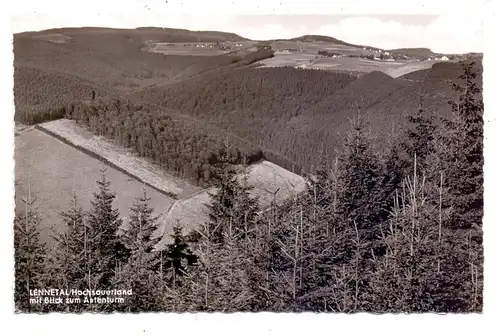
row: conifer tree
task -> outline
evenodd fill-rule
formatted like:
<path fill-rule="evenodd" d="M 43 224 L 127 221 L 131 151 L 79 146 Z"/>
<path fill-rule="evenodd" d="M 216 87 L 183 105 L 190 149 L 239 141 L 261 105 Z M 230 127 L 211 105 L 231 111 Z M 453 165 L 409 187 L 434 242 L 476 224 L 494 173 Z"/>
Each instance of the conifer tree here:
<path fill-rule="evenodd" d="M 188 237 L 183 235 L 182 228 L 179 223 L 176 223 L 173 228 L 173 233 L 171 236 L 172 240 L 171 244 L 167 244 L 165 249 L 162 253 L 162 269 L 164 273 L 168 272 L 171 276 L 171 286 L 176 287 L 181 277 L 185 275 L 189 266 L 194 266 L 197 262 L 197 257 L 191 250 L 188 244 Z"/>
<path fill-rule="evenodd" d="M 391 212 L 395 195 L 397 190 L 402 187 L 404 176 L 405 178 L 408 168 L 408 158 L 406 157 L 404 148 L 405 144 L 402 140 L 402 134 L 393 126 L 387 142 L 386 150 L 381 150 L 383 174 L 381 185 L 381 191 L 380 204 L 384 210 L 382 218 L 386 220 Z"/>
<path fill-rule="evenodd" d="M 342 155 L 339 158 L 339 201 L 338 212 L 347 226 L 355 220 L 361 231 L 373 231 L 386 216 L 384 209 L 384 191 L 381 187 L 381 183 L 383 179 L 383 169 L 381 163 L 375 154 L 367 136 L 364 132 L 364 121 L 358 114 L 356 118 L 352 123 L 353 130 L 348 134 Z"/>
<path fill-rule="evenodd" d="M 29 189 L 27 198 L 23 198 L 25 209 L 24 213 L 15 217 L 14 222 L 14 246 L 15 268 L 15 279 L 14 298 L 16 310 L 26 312 L 37 311 L 41 311 L 43 307 L 30 303 L 30 290 L 43 288 L 43 282 L 46 272 L 46 244 L 40 240 L 40 227 L 41 221 L 38 213 L 35 207 L 36 198 L 32 198 L 31 190 Z"/>
<path fill-rule="evenodd" d="M 185 282 L 189 287 L 188 294 L 182 304 L 185 309 L 214 312 L 231 312 L 251 310 L 254 295 L 249 284 L 248 276 L 246 271 L 249 261 L 241 247 L 241 240 L 229 225 L 228 231 L 223 233 L 224 245 L 215 245 L 210 236 L 209 223 L 205 223 L 200 230 L 201 237 L 196 254 L 198 258 L 198 266 L 191 268 Z"/>
<path fill-rule="evenodd" d="M 273 263 L 274 275 L 272 276 L 274 284 L 270 287 L 275 299 L 280 298 L 281 304 L 275 308 L 281 311 L 300 309 L 300 304 L 298 298 L 302 291 L 302 284 L 303 274 L 301 269 L 304 251 L 303 246 L 304 220 L 302 204 L 296 199 L 287 210 L 283 218 L 279 218 L 279 223 L 273 223 L 278 226 L 274 230 L 271 245 L 271 250 Z"/>
<path fill-rule="evenodd" d="M 209 218 L 198 231 L 199 235 L 196 253 L 198 266 L 192 267 L 186 279 L 190 287 L 189 292 L 191 293 L 184 304 L 193 308 L 208 311 L 225 311 L 246 310 L 253 306 L 249 302 L 254 297 L 250 288 L 247 269 L 250 251 L 256 234 L 256 227 L 258 219 L 258 200 L 251 197 L 249 193 L 251 189 L 246 180 L 246 172 L 242 172 L 243 178 L 238 176 L 237 168 L 231 164 L 230 147 L 226 145 L 221 151 L 218 162 L 214 170 L 216 191 L 211 197 L 211 201 L 207 206 L 209 210 Z"/>
<path fill-rule="evenodd" d="M 384 200 L 384 204 L 385 208 L 389 211 L 392 205 L 393 198 L 397 189 L 401 188 L 405 174 L 407 170 L 407 163 L 406 158 L 402 157 L 399 144 L 393 143 L 388 152 L 383 156 L 384 174 L 382 185 L 385 191 Z"/>
<path fill-rule="evenodd" d="M 110 182 L 106 179 L 105 170 L 101 170 L 101 178 L 97 183 L 99 188 L 99 192 L 94 192 L 94 198 L 91 202 L 91 209 L 88 213 L 88 221 L 89 231 L 87 236 L 89 241 L 90 253 L 96 254 L 96 258 L 92 263 L 90 272 L 101 274 L 99 285 L 105 288 L 110 285 L 112 277 L 117 269 L 127 261 L 128 250 L 117 235 L 118 229 L 123 225 L 117 209 L 113 208 L 113 202 L 116 194 L 110 191 Z"/>
<path fill-rule="evenodd" d="M 370 283 L 372 298 L 369 307 L 370 311 L 379 312 L 405 312 L 444 311 L 438 309 L 441 298 L 439 294 L 439 287 L 446 285 L 443 281 L 443 269 L 445 250 L 442 246 L 441 224 L 436 219 L 442 216 L 434 202 L 429 201 L 429 193 L 427 189 L 425 176 L 419 177 L 417 171 L 416 155 L 414 155 L 413 175 L 405 178 L 404 183 L 405 192 L 401 197 L 395 196 L 388 227 L 380 229 L 380 239 L 387 252 L 381 256 L 372 255 L 375 266 L 370 275 Z"/>
<path fill-rule="evenodd" d="M 127 258 L 127 262 L 122 265 L 118 271 L 114 279 L 114 285 L 132 290 L 132 295 L 127 297 L 126 302 L 119 307 L 113 307 L 116 309 L 132 312 L 151 311 L 158 311 L 161 309 L 162 275 L 158 270 L 160 262 L 160 253 L 153 250 L 161 237 L 153 238 L 152 236 L 156 228 L 158 217 L 153 215 L 154 209 L 150 207 L 148 203 L 150 199 L 144 189 L 142 196 L 137 197 L 130 209 L 129 222 L 122 238 L 126 244 L 126 249 L 129 254 Z"/>
<path fill-rule="evenodd" d="M 427 159 L 435 150 L 434 142 L 435 138 L 435 133 L 437 128 L 435 118 L 432 114 L 430 114 L 424 109 L 422 100 L 422 98 L 417 111 L 414 115 L 409 115 L 407 118 L 409 124 L 406 130 L 407 141 L 401 145 L 406 153 L 406 163 L 404 175 L 411 175 L 413 170 L 413 161 L 415 155 L 416 155 L 418 167 L 416 168 L 419 175 L 428 170 L 426 166 Z"/>
<path fill-rule="evenodd" d="M 137 249 L 138 244 L 143 245 L 146 252 L 152 252 L 157 243 L 161 240 L 161 237 L 157 237 L 153 238 L 153 235 L 157 227 L 159 217 L 153 215 L 154 209 L 148 205 L 150 200 L 145 189 L 144 188 L 142 196 L 137 197 L 130 209 L 129 220 L 125 229 L 122 239 L 130 250 Z M 137 240 L 141 238 L 141 242 Z"/>
<path fill-rule="evenodd" d="M 217 190 L 215 194 L 211 194 L 211 201 L 208 205 L 210 237 L 217 244 L 223 244 L 224 231 L 227 233 L 230 224 L 235 233 L 244 233 L 247 235 L 240 235 L 247 237 L 252 225 L 257 219 L 258 205 L 257 199 L 250 196 L 250 192 L 253 188 L 247 184 L 245 176 L 240 182 L 237 174 L 237 170 L 231 163 L 231 158 L 228 145 L 222 149 L 220 156 L 220 162 L 214 169 L 214 174 L 216 179 L 215 186 Z"/>
<path fill-rule="evenodd" d="M 129 312 L 139 312 L 160 311 L 162 308 L 162 300 L 161 298 L 164 287 L 162 276 L 159 271 L 154 270 L 154 265 L 160 263 L 160 256 L 158 252 L 146 252 L 147 245 L 142 242 L 143 238 L 141 232 L 138 235 L 138 241 L 127 262 L 119 270 L 113 280 L 113 284 L 118 288 L 124 288 L 132 290 L 132 295 L 127 296 L 124 303 L 118 306 L 110 307 L 113 310 L 117 310 Z"/>
<path fill-rule="evenodd" d="M 454 113 L 454 118 L 445 124 L 448 132 L 444 135 L 446 150 L 442 155 L 444 159 L 445 175 L 445 184 L 450 194 L 449 198 L 453 211 L 450 220 L 450 225 L 454 227 L 465 228 L 482 226 L 483 208 L 483 167 L 484 163 L 483 152 L 483 119 L 484 107 L 481 92 L 476 79 L 477 75 L 474 61 L 465 61 L 461 63 L 463 71 L 456 82 L 452 84 L 453 89 L 459 94 L 459 102 L 449 101 Z"/>
<path fill-rule="evenodd" d="M 79 204 L 76 193 L 73 193 L 72 199 L 69 210 L 60 214 L 62 219 L 63 229 L 55 235 L 56 244 L 50 265 L 53 272 L 53 279 L 58 288 L 70 288 L 81 289 L 88 288 L 86 269 L 87 264 L 85 247 L 85 234 L 87 230 L 85 223 L 83 210 Z"/>
<path fill-rule="evenodd" d="M 320 206 L 331 205 L 337 201 L 335 191 L 338 180 L 338 156 L 331 162 L 329 161 L 327 156 L 322 154 L 319 166 L 317 168 L 314 175 L 309 175 L 307 178 L 307 190 L 313 204 Z"/>

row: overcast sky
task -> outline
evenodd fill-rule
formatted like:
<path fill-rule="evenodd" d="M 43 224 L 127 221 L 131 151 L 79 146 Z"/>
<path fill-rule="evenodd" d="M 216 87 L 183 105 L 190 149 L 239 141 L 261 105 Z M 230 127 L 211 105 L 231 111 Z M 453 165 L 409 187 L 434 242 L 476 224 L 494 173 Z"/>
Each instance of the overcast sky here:
<path fill-rule="evenodd" d="M 371 45 L 382 48 L 425 47 L 444 53 L 483 52 L 482 26 L 483 4 L 482 0 L 416 0 L 409 2 L 390 0 L 334 0 L 314 1 L 246 0 L 238 1 L 216 0 L 209 1 L 179 0 L 153 0 L 87 0 L 79 2 L 52 0 L 37 1 L 31 0 L 18 0 L 12 3 L 11 26 L 13 33 L 19 32 L 64 27 L 98 26 L 122 28 L 134 28 L 140 26 L 152 26 L 189 29 L 194 30 L 217 30 L 233 32 L 252 39 L 290 38 L 306 34 L 321 34 L 341 39 L 351 43 Z"/>

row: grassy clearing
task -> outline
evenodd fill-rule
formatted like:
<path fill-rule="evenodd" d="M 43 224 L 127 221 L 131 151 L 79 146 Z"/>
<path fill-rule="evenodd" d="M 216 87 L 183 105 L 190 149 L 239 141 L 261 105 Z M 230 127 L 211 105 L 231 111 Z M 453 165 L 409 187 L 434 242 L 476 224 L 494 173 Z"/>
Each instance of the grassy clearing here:
<path fill-rule="evenodd" d="M 171 241 L 171 235 L 173 232 L 172 227 L 177 223 L 181 225 L 186 233 L 202 224 L 208 217 L 206 205 L 210 202 L 210 198 L 209 193 L 214 193 L 216 189 L 209 189 L 197 193 L 186 199 L 176 201 L 172 206 L 169 211 L 162 216 L 158 229 L 154 236 L 157 237 L 162 235 L 162 240 L 158 243 L 157 247 L 163 246 Z"/>
<path fill-rule="evenodd" d="M 29 186 L 42 216 L 42 240 L 50 242 L 51 228 L 58 230 L 61 224 L 59 213 L 68 209 L 73 191 L 74 189 L 83 208 L 88 210 L 93 191 L 97 190 L 96 180 L 100 179 L 100 170 L 106 167 L 106 174 L 111 183 L 112 190 L 117 194 L 114 206 L 118 208 L 122 216 L 127 216 L 129 207 L 133 204 L 134 198 L 142 195 L 142 191 L 145 187 L 151 200 L 149 204 L 159 212 L 163 212 L 172 204 L 174 200 L 155 190 L 146 186 L 123 173 L 106 165 L 100 161 L 87 155 L 76 149 L 36 129 L 22 133 L 15 137 L 15 146 L 16 212 L 23 211 L 22 197 L 27 196 Z"/>
<path fill-rule="evenodd" d="M 441 61 L 436 61 L 430 60 L 432 61 L 413 62 L 406 64 L 403 66 L 396 68 L 387 70 L 386 73 L 391 76 L 395 78 L 397 78 L 410 73 L 413 72 L 421 70 L 430 69 L 432 66 Z"/>
<path fill-rule="evenodd" d="M 299 66 L 303 64 L 307 64 L 315 59 L 316 55 L 312 54 L 300 53 L 291 53 L 282 52 L 274 54 L 276 55 L 272 58 L 266 59 L 259 62 L 264 67 L 276 67 L 293 66 L 291 67 Z"/>
<path fill-rule="evenodd" d="M 395 78 L 414 71 L 430 68 L 436 61 L 401 60 L 393 61 L 370 60 L 353 57 L 345 57 L 346 56 L 373 56 L 375 52 L 379 54 L 383 51 L 375 48 L 364 48 L 360 47 L 343 45 L 324 41 L 305 42 L 291 41 L 275 41 L 270 44 L 276 52 L 273 58 L 264 60 L 259 63 L 264 67 L 283 67 L 288 66 L 309 69 L 342 71 L 367 73 L 365 72 L 379 71 L 383 72 Z M 324 58 L 318 56 L 318 51 L 329 51 L 338 53 L 344 55 L 344 57 Z"/>
<path fill-rule="evenodd" d="M 279 203 L 305 189 L 305 181 L 302 177 L 284 169 L 268 161 L 262 161 L 249 167 L 248 176 L 248 183 L 255 188 L 250 192 L 252 197 L 259 196 L 259 204 L 262 209 L 269 207 L 274 199 L 274 194 L 276 191 L 276 202 Z M 168 212 L 163 214 L 156 236 L 164 236 L 158 245 L 161 246 L 171 241 L 172 228 L 175 223 L 179 223 L 184 229 L 187 232 L 200 225 L 208 219 L 205 205 L 209 203 L 210 199 L 209 193 L 215 193 L 217 189 L 211 188 L 211 189 L 200 191 L 186 198 L 175 202 Z"/>
<path fill-rule="evenodd" d="M 395 78 L 406 74 L 415 71 L 429 68 L 439 61 L 388 61 L 370 60 L 355 58 L 342 57 L 326 58 L 322 58 L 312 53 L 304 52 L 282 52 L 276 52 L 274 57 L 269 59 L 263 60 L 259 62 L 263 67 L 283 67 L 287 66 L 308 69 L 346 71 L 367 73 L 374 71 L 381 71 Z"/>
<path fill-rule="evenodd" d="M 189 193 L 197 189 L 196 187 L 183 180 L 177 178 L 166 173 L 156 166 L 150 163 L 145 159 L 139 158 L 133 155 L 130 151 L 115 145 L 103 138 L 94 135 L 80 126 L 75 121 L 64 119 L 41 124 L 38 126 L 62 138 L 71 144 L 89 152 L 94 154 L 108 163 L 123 170 L 126 173 L 136 178 L 149 186 L 174 198 L 186 192 Z"/>
<path fill-rule="evenodd" d="M 189 55 L 194 56 L 215 56 L 227 53 L 223 50 L 215 48 L 204 48 L 198 47 L 200 48 L 189 46 L 184 47 L 182 46 L 174 46 L 156 45 L 147 50 L 149 52 L 156 53 L 160 53 L 166 55 L 180 55 L 185 56 Z"/>
<path fill-rule="evenodd" d="M 252 191 L 252 196 L 259 196 L 260 206 L 264 208 L 270 205 L 274 197 L 274 193 L 278 190 L 276 194 L 276 200 L 278 203 L 296 194 L 305 189 L 305 180 L 300 176 L 282 168 L 268 161 L 262 161 L 249 167 L 248 179 L 248 183 L 254 187 Z"/>

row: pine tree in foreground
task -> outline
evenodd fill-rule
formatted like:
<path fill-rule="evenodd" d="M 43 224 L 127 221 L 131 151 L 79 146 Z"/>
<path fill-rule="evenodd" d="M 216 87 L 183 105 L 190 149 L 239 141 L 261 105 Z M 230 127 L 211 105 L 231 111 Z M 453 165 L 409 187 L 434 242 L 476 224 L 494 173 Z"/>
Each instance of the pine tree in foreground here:
<path fill-rule="evenodd" d="M 236 167 L 232 165 L 228 145 L 222 149 L 219 165 L 214 168 L 215 181 L 215 186 L 217 190 L 215 194 L 210 194 L 211 199 L 209 204 L 207 205 L 208 209 L 210 236 L 213 240 L 215 244 L 223 244 L 224 236 L 228 234 L 229 227 L 230 225 L 238 237 L 248 237 L 251 231 L 251 227 L 257 218 L 258 206 L 258 201 L 250 196 L 250 192 L 252 188 L 246 181 L 246 176 L 240 181 Z"/>
<path fill-rule="evenodd" d="M 380 239 L 385 247 L 386 253 L 381 256 L 373 255 L 372 259 L 374 268 L 369 272 L 369 281 L 371 296 L 369 310 L 376 312 L 477 312 L 482 310 L 482 247 L 460 231 L 448 228 L 444 225 L 449 219 L 452 209 L 442 207 L 447 196 L 441 179 L 436 194 L 432 186 L 433 182 L 427 180 L 425 172 L 419 177 L 415 154 L 413 176 L 405 178 L 404 186 L 394 198 L 394 205 L 389 222 L 389 226 L 380 230 Z"/>
<path fill-rule="evenodd" d="M 150 200 L 145 189 L 144 188 L 142 196 L 136 198 L 134 204 L 131 206 L 127 225 L 122 236 L 122 239 L 131 251 L 136 250 L 138 245 L 144 246 L 145 251 L 149 252 L 153 251 L 155 246 L 161 239 L 161 237 L 153 238 L 153 235 L 157 228 L 159 216 L 153 215 L 154 209 L 148 205 Z"/>
<path fill-rule="evenodd" d="M 43 310 L 43 306 L 30 303 L 30 290 L 43 288 L 43 282 L 46 272 L 46 245 L 40 241 L 40 229 L 41 221 L 34 204 L 37 198 L 32 198 L 30 190 L 27 198 L 22 198 L 25 205 L 24 214 L 16 216 L 14 220 L 14 247 L 15 269 L 15 282 L 14 295 L 15 307 L 17 311 L 28 312 L 39 311 Z"/>
<path fill-rule="evenodd" d="M 179 223 L 176 223 L 173 228 L 173 234 L 171 235 L 172 241 L 171 243 L 167 244 L 165 250 L 161 251 L 162 263 L 161 267 L 163 275 L 166 275 L 169 285 L 175 288 L 185 275 L 188 267 L 196 265 L 198 257 L 189 248 L 188 237 L 183 235 L 183 230 Z"/>
<path fill-rule="evenodd" d="M 85 243 L 84 212 L 78 202 L 77 195 L 73 193 L 71 204 L 68 210 L 60 214 L 62 221 L 63 229 L 54 236 L 56 242 L 54 248 L 50 266 L 54 273 L 53 281 L 56 288 L 72 288 L 83 289 L 87 287 L 85 267 L 86 262 Z"/>
<path fill-rule="evenodd" d="M 404 177 L 413 174 L 414 155 L 417 159 L 417 174 L 421 176 L 423 172 L 428 172 L 428 168 L 426 166 L 427 158 L 434 153 L 435 149 L 434 143 L 437 127 L 435 117 L 427 111 L 423 106 L 422 100 L 416 113 L 407 117 L 409 124 L 406 130 L 406 141 L 401 144 L 406 155 Z"/>
<path fill-rule="evenodd" d="M 244 252 L 240 247 L 242 243 L 230 226 L 227 233 L 224 233 L 224 244 L 220 245 L 214 243 L 210 236 L 209 224 L 205 223 L 200 230 L 202 237 L 195 252 L 198 257 L 198 266 L 191 268 L 184 282 L 188 288 L 187 292 L 178 308 L 184 311 L 232 312 L 251 310 L 253 294 L 250 288 L 246 271 L 249 262 Z"/>
<path fill-rule="evenodd" d="M 377 229 L 379 223 L 384 220 L 387 215 L 385 212 L 385 194 L 384 189 L 381 183 L 384 177 L 381 163 L 375 154 L 365 131 L 365 127 L 363 119 L 358 115 L 352 123 L 353 130 L 348 134 L 342 155 L 339 158 L 339 182 L 338 213 L 342 218 L 342 222 L 346 224 L 356 222 L 361 233 L 361 236 L 366 236 L 370 239 L 374 239 L 374 233 Z"/>
<path fill-rule="evenodd" d="M 138 234 L 138 240 L 134 247 L 128 260 L 118 271 L 113 279 L 113 284 L 115 288 L 131 290 L 133 295 L 124 296 L 125 302 L 118 305 L 114 304 L 108 308 L 112 311 L 139 312 L 162 311 L 162 294 L 164 290 L 164 284 L 162 280 L 162 274 L 158 271 L 153 270 L 160 261 L 160 257 L 158 252 L 148 252 L 148 245 L 140 241 L 144 239 L 140 231 Z"/>
<path fill-rule="evenodd" d="M 160 253 L 153 250 L 162 237 L 152 238 L 157 226 L 158 217 L 153 215 L 154 209 L 149 206 L 149 198 L 145 190 L 143 190 L 143 195 L 136 198 L 134 204 L 130 207 L 129 222 L 122 236 L 128 253 L 127 262 L 121 265 L 117 272 L 113 282 L 116 287 L 130 289 L 132 290 L 132 295 L 126 297 L 124 304 L 119 306 L 113 306 L 112 308 L 118 310 L 131 312 L 152 311 L 157 311 L 161 310 L 161 295 L 163 288 L 162 275 L 158 269 L 161 262 L 160 257 Z"/>
<path fill-rule="evenodd" d="M 91 275 L 96 273 L 101 275 L 97 286 L 103 289 L 108 288 L 115 273 L 127 260 L 128 250 L 117 235 L 118 231 L 122 224 L 121 218 L 117 209 L 113 208 L 113 202 L 116 194 L 110 191 L 110 182 L 106 179 L 105 170 L 101 172 L 101 178 L 97 183 L 99 188 L 99 192 L 94 192 L 94 197 L 91 203 L 91 208 L 88 214 L 88 221 L 89 231 L 87 234 L 90 253 L 96 254 L 89 266 Z"/>
<path fill-rule="evenodd" d="M 483 167 L 484 163 L 483 152 L 483 118 L 484 108 L 481 91 L 477 82 L 477 74 L 474 68 L 475 62 L 468 61 L 461 63 L 463 72 L 452 86 L 459 95 L 459 101 L 449 101 L 454 113 L 454 119 L 446 123 L 447 132 L 444 136 L 446 147 L 444 152 L 440 153 L 444 161 L 445 173 L 445 184 L 450 195 L 451 206 L 453 210 L 449 225 L 458 228 L 468 228 L 473 227 L 478 228 L 482 227 L 483 207 Z"/>
<path fill-rule="evenodd" d="M 256 236 L 256 226 L 258 222 L 258 200 L 250 197 L 250 190 L 244 173 L 242 178 L 237 176 L 237 167 L 230 164 L 231 160 L 227 145 L 222 151 L 218 166 L 215 170 L 217 192 L 211 195 L 211 200 L 207 205 L 209 218 L 198 230 L 197 249 L 195 253 L 197 257 L 197 266 L 191 267 L 183 279 L 183 283 L 189 288 L 188 293 L 183 302 L 176 302 L 177 306 L 185 310 L 224 311 L 251 310 L 254 305 L 252 301 L 255 297 L 250 285 L 248 270 L 250 256 Z M 176 251 L 174 247 L 170 252 Z"/>
<path fill-rule="evenodd" d="M 388 228 L 380 228 L 380 238 L 387 252 L 381 256 L 372 256 L 375 268 L 370 275 L 370 285 L 373 298 L 370 303 L 369 311 L 382 312 L 423 312 L 436 311 L 440 300 L 438 289 L 443 280 L 443 274 L 440 269 L 440 263 L 444 263 L 443 256 L 445 252 L 440 245 L 442 238 L 442 221 L 437 223 L 436 218 L 442 218 L 442 215 L 428 199 L 429 195 L 426 188 L 425 177 L 420 177 L 417 173 L 418 167 L 415 159 L 413 176 L 404 179 L 404 195 L 394 195 L 394 205 L 389 222 Z"/>
<path fill-rule="evenodd" d="M 54 247 L 50 256 L 49 268 L 50 278 L 47 280 L 51 287 L 55 288 L 74 289 L 83 290 L 89 288 L 88 269 L 88 258 L 89 254 L 87 248 L 86 233 L 88 229 L 85 225 L 85 219 L 83 210 L 79 204 L 76 193 L 73 193 L 72 199 L 70 207 L 67 211 L 60 213 L 63 226 L 62 230 L 56 232 L 54 237 L 55 243 Z M 61 304 L 51 307 L 52 310 L 79 312 L 86 308 L 82 305 L 72 304 Z"/>

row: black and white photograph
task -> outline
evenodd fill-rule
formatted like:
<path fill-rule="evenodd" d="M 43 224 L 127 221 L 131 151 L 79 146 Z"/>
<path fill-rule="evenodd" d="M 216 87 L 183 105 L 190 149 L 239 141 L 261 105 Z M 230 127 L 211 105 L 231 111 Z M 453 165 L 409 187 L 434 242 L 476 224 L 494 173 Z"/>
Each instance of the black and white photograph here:
<path fill-rule="evenodd" d="M 299 6 L 349 6 L 334 2 L 259 1 L 252 3 L 219 0 L 199 8 L 188 1 L 129 1 L 41 2 L 18 0 L 10 20 L 13 60 L 13 184 L 15 212 L 12 224 L 13 300 L 15 314 L 84 313 L 259 313 L 483 313 L 484 268 L 483 229 L 484 203 L 484 136 L 482 4 L 466 1 L 455 9 L 419 14 L 400 12 L 298 11 Z"/>

